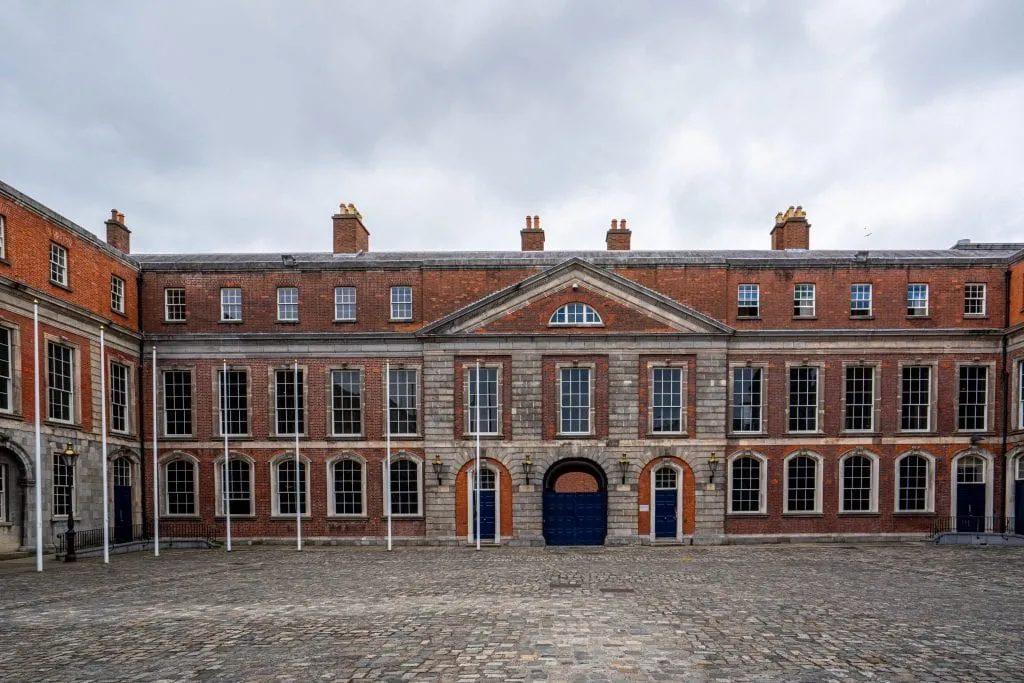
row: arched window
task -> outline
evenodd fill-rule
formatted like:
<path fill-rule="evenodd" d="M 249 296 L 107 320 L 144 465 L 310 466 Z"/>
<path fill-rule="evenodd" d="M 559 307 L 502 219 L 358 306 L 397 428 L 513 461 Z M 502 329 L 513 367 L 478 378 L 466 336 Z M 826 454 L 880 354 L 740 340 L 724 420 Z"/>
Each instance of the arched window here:
<path fill-rule="evenodd" d="M 363 462 L 350 457 L 345 457 L 332 462 L 329 466 L 329 472 L 331 480 L 331 494 L 330 499 L 332 515 L 365 516 L 364 497 L 364 489 L 365 479 Z"/>
<path fill-rule="evenodd" d="M 932 460 L 926 455 L 916 452 L 910 452 L 898 458 L 896 462 L 896 488 L 897 492 L 896 511 L 901 512 L 927 512 L 932 510 Z"/>
<path fill-rule="evenodd" d="M 222 458 L 215 463 L 216 496 L 216 515 L 220 516 L 224 515 L 224 501 L 226 492 L 231 514 L 245 516 L 253 514 L 252 489 L 252 462 L 246 457 L 233 453 L 229 460 L 227 490 L 224 485 L 224 462 Z"/>
<path fill-rule="evenodd" d="M 731 460 L 728 473 L 729 479 L 729 512 L 734 513 L 765 513 L 765 490 L 766 464 L 763 458 L 748 452 L 734 456 Z"/>
<path fill-rule="evenodd" d="M 112 471 L 113 485 L 116 487 L 132 487 L 132 461 L 126 457 L 119 457 L 112 461 Z"/>
<path fill-rule="evenodd" d="M 197 487 L 196 464 L 191 460 L 183 458 L 177 458 L 165 463 L 166 515 L 196 515 L 196 491 Z"/>
<path fill-rule="evenodd" d="M 840 475 L 841 479 L 840 492 L 840 512 L 873 512 L 877 510 L 876 473 L 876 460 L 866 452 L 856 451 L 840 458 Z"/>
<path fill-rule="evenodd" d="M 672 467 L 666 466 L 660 468 L 655 471 L 655 489 L 665 490 L 670 489 L 674 490 L 677 485 L 677 471 Z"/>
<path fill-rule="evenodd" d="M 293 516 L 297 513 L 297 505 L 301 506 L 301 515 L 305 516 L 309 514 L 308 499 L 309 492 L 307 472 L 308 466 L 305 460 L 301 460 L 297 469 L 294 454 L 283 458 L 273 465 L 274 494 L 274 515 Z"/>
<path fill-rule="evenodd" d="M 586 325 L 601 325 L 603 322 L 599 314 L 589 305 L 582 303 L 568 303 L 558 308 L 552 315 L 549 321 L 549 325 L 581 326 Z"/>
<path fill-rule="evenodd" d="M 956 480 L 958 484 L 981 484 L 985 483 L 985 460 L 979 456 L 973 455 L 969 455 L 961 458 L 957 464 L 957 478 Z"/>
<path fill-rule="evenodd" d="M 820 468 L 821 462 L 819 457 L 803 452 L 799 452 L 788 457 L 785 462 L 786 476 L 785 512 L 792 513 L 817 513 L 821 511 L 821 483 Z"/>
<path fill-rule="evenodd" d="M 401 456 L 391 461 L 389 478 L 391 509 L 392 515 L 416 516 L 420 515 L 421 482 L 419 461 L 407 456 Z"/>

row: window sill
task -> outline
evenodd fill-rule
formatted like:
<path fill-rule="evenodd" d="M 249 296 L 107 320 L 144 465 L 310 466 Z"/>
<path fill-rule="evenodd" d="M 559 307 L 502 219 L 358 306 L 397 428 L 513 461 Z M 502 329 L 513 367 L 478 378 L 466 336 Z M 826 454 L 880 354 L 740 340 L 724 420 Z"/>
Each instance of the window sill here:
<path fill-rule="evenodd" d="M 854 438 L 857 437 L 880 437 L 882 434 L 876 430 L 843 430 L 839 433 L 843 436 Z"/>
<path fill-rule="evenodd" d="M 900 511 L 898 510 L 893 512 L 893 515 L 897 517 L 913 517 L 932 516 L 936 516 L 934 510 L 920 511 Z"/>
<path fill-rule="evenodd" d="M 279 320 L 275 320 L 276 324 L 287 325 L 297 325 L 301 322 L 298 320 L 283 320 L 277 319 Z"/>
<path fill-rule="evenodd" d="M 232 514 L 231 517 L 232 520 L 252 520 L 256 519 L 256 514 Z M 226 520 L 226 515 L 222 514 L 218 514 L 214 516 L 214 520 Z"/>
<path fill-rule="evenodd" d="M 308 438 L 307 434 L 303 433 L 297 434 L 273 434 L 268 436 L 268 440 L 279 441 L 285 440 L 289 441 L 293 441 L 297 438 L 302 439 Z M 229 440 L 231 437 L 229 434 Z"/>
<path fill-rule="evenodd" d="M 295 514 L 287 514 L 275 513 L 270 516 L 270 521 L 293 521 L 297 518 Z M 307 520 L 311 518 L 311 516 L 308 512 L 300 516 L 302 520 Z"/>
<path fill-rule="evenodd" d="M 22 413 L 4 411 L 0 411 L 0 418 L 20 421 L 24 421 L 24 417 Z"/>
<path fill-rule="evenodd" d="M 938 432 L 931 430 L 900 430 L 896 433 L 900 435 L 915 436 L 938 436 Z"/>
<path fill-rule="evenodd" d="M 233 325 L 238 324 L 242 324 L 244 321 L 240 319 L 238 320 L 226 320 L 222 319 L 217 322 L 220 324 Z"/>
<path fill-rule="evenodd" d="M 161 513 L 160 521 L 172 520 L 175 521 L 202 521 L 202 515 L 176 515 L 168 513 Z"/>
<path fill-rule="evenodd" d="M 905 317 L 909 320 L 927 320 L 931 318 L 931 316 L 926 314 L 922 315 L 913 315 L 909 314 Z"/>
<path fill-rule="evenodd" d="M 0 265 L 10 266 L 11 262 L 6 258 L 0 258 Z"/>
<path fill-rule="evenodd" d="M 758 321 L 762 319 L 760 315 L 737 315 L 736 318 L 737 320 L 748 321 Z"/>
<path fill-rule="evenodd" d="M 81 430 L 81 424 L 76 422 L 66 422 L 57 420 L 49 419 L 42 420 L 46 425 L 61 428 L 67 428 L 72 429 Z"/>
<path fill-rule="evenodd" d="M 333 323 L 344 324 L 350 324 L 355 323 L 358 321 L 354 318 L 350 319 L 335 319 L 332 321 Z"/>
<path fill-rule="evenodd" d="M 250 441 L 254 440 L 254 436 L 250 434 L 228 434 L 227 437 L 229 441 Z M 220 441 L 223 441 L 225 434 L 214 434 L 211 438 L 215 438 Z"/>
<path fill-rule="evenodd" d="M 652 439 L 684 439 L 689 438 L 689 432 L 648 432 L 645 438 Z"/>
<path fill-rule="evenodd" d="M 419 434 L 399 434 L 391 433 L 389 437 L 393 440 L 401 440 L 420 439 L 424 438 Z M 388 438 L 386 434 L 381 437 L 384 438 Z"/>
<path fill-rule="evenodd" d="M 404 323 L 413 322 L 413 318 L 390 318 L 388 322 L 391 323 Z"/>
<path fill-rule="evenodd" d="M 880 513 L 877 511 L 838 511 L 836 516 L 843 518 L 855 518 L 862 517 L 866 518 L 875 517 L 879 517 Z"/>
<path fill-rule="evenodd" d="M 53 515 L 50 519 L 50 523 L 62 523 L 66 524 L 68 520 L 68 515 Z M 82 520 L 82 518 L 76 513 L 74 519 L 77 526 Z M 81 530 L 76 529 L 76 533 Z"/>
<path fill-rule="evenodd" d="M 347 521 L 358 522 L 364 522 L 368 520 L 367 515 L 348 515 L 330 514 L 325 518 L 330 521 L 341 522 Z"/>
<path fill-rule="evenodd" d="M 770 516 L 765 512 L 727 512 L 726 517 L 745 518 L 757 518 L 766 519 Z"/>
<path fill-rule="evenodd" d="M 11 522 L 0 520 L 0 528 L 11 528 L 15 525 Z"/>
<path fill-rule="evenodd" d="M 820 512 L 782 512 L 783 517 L 792 518 L 823 518 L 824 514 Z"/>
<path fill-rule="evenodd" d="M 331 434 L 326 437 L 331 440 L 348 441 L 357 441 L 366 439 L 365 435 L 360 433 L 361 434 Z"/>
<path fill-rule="evenodd" d="M 815 315 L 793 315 L 792 318 L 794 320 L 806 320 L 813 321 L 819 318 Z"/>
<path fill-rule="evenodd" d="M 72 288 L 68 285 L 66 285 L 51 279 L 50 284 L 54 286 L 64 290 L 68 292 L 73 292 Z"/>
<path fill-rule="evenodd" d="M 162 323 L 169 325 L 183 325 L 187 323 L 187 320 L 170 320 L 164 319 Z"/>
<path fill-rule="evenodd" d="M 598 438 L 597 435 L 592 433 L 588 434 L 559 433 L 555 435 L 555 439 L 564 440 L 574 440 L 572 439 L 587 440 L 594 439 Z"/>
<path fill-rule="evenodd" d="M 785 431 L 786 436 L 805 437 L 819 437 L 825 435 L 823 431 Z"/>
<path fill-rule="evenodd" d="M 161 434 L 160 437 L 167 440 L 174 441 L 186 441 L 195 440 L 196 438 L 193 434 L 183 435 L 173 435 Z"/>
<path fill-rule="evenodd" d="M 995 432 L 990 430 L 957 429 L 955 433 L 962 436 L 976 436 L 984 437 L 995 436 Z"/>
<path fill-rule="evenodd" d="M 964 319 L 971 319 L 975 320 L 982 319 L 988 319 L 990 315 L 986 314 L 963 314 Z"/>
<path fill-rule="evenodd" d="M 392 520 L 398 519 L 399 520 L 423 520 L 425 515 L 419 514 L 392 514 L 391 516 Z M 387 515 L 383 515 L 381 518 L 382 521 L 386 521 L 388 519 Z"/>
<path fill-rule="evenodd" d="M 737 432 L 733 431 L 728 433 L 728 438 L 750 438 L 767 437 L 768 435 L 767 431 L 747 432 Z"/>
<path fill-rule="evenodd" d="M 850 320 L 874 320 L 876 316 L 872 315 L 858 315 L 850 314 L 849 317 Z"/>
<path fill-rule="evenodd" d="M 500 433 L 491 433 L 483 434 L 483 433 L 479 435 L 481 441 L 489 441 L 502 440 L 505 436 Z M 477 435 L 472 433 L 463 433 L 462 440 L 475 440 Z"/>

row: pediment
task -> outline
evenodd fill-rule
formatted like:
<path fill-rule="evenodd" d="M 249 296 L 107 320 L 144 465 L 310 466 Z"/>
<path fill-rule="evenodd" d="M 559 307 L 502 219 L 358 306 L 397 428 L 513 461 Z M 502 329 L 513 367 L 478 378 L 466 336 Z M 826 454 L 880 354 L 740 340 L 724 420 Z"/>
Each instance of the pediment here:
<path fill-rule="evenodd" d="M 658 333 L 729 334 L 733 330 L 722 323 L 613 272 L 599 268 L 581 259 L 574 258 L 488 296 L 423 328 L 419 334 L 427 336 L 473 334 L 509 335 L 514 334 L 599 334 Z M 601 317 L 601 324 L 579 325 L 550 325 L 551 314 L 566 303 L 582 303 L 591 306 Z"/>

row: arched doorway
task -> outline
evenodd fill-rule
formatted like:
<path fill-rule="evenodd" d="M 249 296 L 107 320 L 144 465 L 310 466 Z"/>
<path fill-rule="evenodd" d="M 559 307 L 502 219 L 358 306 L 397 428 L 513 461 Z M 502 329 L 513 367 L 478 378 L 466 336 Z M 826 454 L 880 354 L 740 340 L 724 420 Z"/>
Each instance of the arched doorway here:
<path fill-rule="evenodd" d="M 488 458 L 481 458 L 482 483 L 482 508 L 490 504 L 488 498 L 493 497 L 494 503 L 494 515 L 493 531 L 489 531 L 490 525 L 486 523 L 482 524 L 481 541 L 487 543 L 499 543 L 502 537 L 507 538 L 513 536 L 513 502 L 512 479 L 508 470 L 499 460 Z M 460 538 L 471 544 L 475 543 L 475 495 L 475 459 L 470 459 L 460 468 L 455 478 L 455 534 Z M 485 510 L 484 518 L 481 522 L 486 522 L 489 511 Z M 488 476 L 487 471 L 493 473 L 493 477 Z M 493 489 L 489 488 L 493 482 Z"/>
<path fill-rule="evenodd" d="M 134 515 L 134 506 L 133 485 L 135 481 L 133 460 L 125 455 L 120 455 L 111 461 L 111 480 L 113 493 L 114 533 L 114 543 L 121 543 L 131 541 L 133 537 Z"/>
<path fill-rule="evenodd" d="M 954 460 L 953 471 L 953 511 L 955 515 L 955 530 L 959 532 L 978 533 L 986 531 L 987 519 L 991 518 L 989 488 L 991 484 L 991 476 L 988 459 L 977 452 L 958 455 Z"/>
<path fill-rule="evenodd" d="M 671 463 L 667 463 L 654 469 L 652 473 L 654 490 L 652 515 L 654 519 L 654 539 L 676 539 L 681 536 L 682 478 L 679 468 Z"/>
<path fill-rule="evenodd" d="M 468 530 L 468 542 L 475 542 L 478 527 L 481 542 L 492 542 L 497 543 L 501 540 L 497 534 L 499 528 L 498 511 L 498 483 L 499 475 L 496 469 L 484 462 L 480 466 L 479 487 L 479 509 L 477 505 L 476 491 L 477 487 L 477 476 L 475 467 L 467 471 L 467 493 L 468 497 L 467 506 L 469 511 Z"/>
<path fill-rule="evenodd" d="M 1009 484 L 1011 497 L 1014 501 L 1012 507 L 1010 508 L 1013 520 L 1012 531 L 1017 534 L 1024 535 L 1024 450 L 1015 456 L 1011 461 L 1013 463 L 1009 471 L 1011 475 Z"/>
<path fill-rule="evenodd" d="M 26 489 L 27 471 L 22 459 L 13 451 L 7 448 L 0 448 L 0 552 L 14 551 L 27 543 L 25 522 L 27 514 L 27 493 Z"/>
<path fill-rule="evenodd" d="M 570 459 L 559 461 L 552 465 L 545 474 L 543 501 L 543 534 L 547 545 L 603 545 L 607 532 L 607 478 L 602 468 L 594 462 L 586 459 Z"/>
<path fill-rule="evenodd" d="M 657 457 L 646 464 L 639 475 L 637 502 L 638 506 L 637 529 L 639 535 L 648 537 L 654 542 L 681 542 L 688 536 L 693 536 L 695 529 L 695 478 L 691 467 L 686 461 L 676 457 Z"/>

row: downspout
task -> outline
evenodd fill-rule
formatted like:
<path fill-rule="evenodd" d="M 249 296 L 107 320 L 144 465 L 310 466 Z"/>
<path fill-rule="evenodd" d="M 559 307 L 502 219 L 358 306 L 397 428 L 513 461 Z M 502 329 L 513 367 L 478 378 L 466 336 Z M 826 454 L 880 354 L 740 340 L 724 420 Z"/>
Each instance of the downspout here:
<path fill-rule="evenodd" d="M 1001 436 L 1001 449 L 1000 466 L 1005 468 L 1007 451 L 1009 408 L 1011 398 L 1009 394 L 1009 384 L 1010 373 L 1007 366 L 1010 302 L 1011 272 L 1008 268 L 1004 274 L 1004 311 L 1003 334 L 1001 338 L 1002 397 Z M 1003 493 L 1002 517 L 1008 517 L 1008 491 L 1004 479 L 1002 487 Z M 1010 475 L 1004 468 L 1003 473 L 1004 478 Z"/>
<path fill-rule="evenodd" d="M 137 385 L 137 404 L 140 464 L 140 494 L 141 514 L 144 536 L 148 527 L 147 512 L 148 508 L 147 501 L 145 479 L 146 459 L 145 454 L 146 436 L 145 427 L 146 423 L 144 406 L 145 402 L 144 371 L 144 342 L 142 310 L 143 274 L 140 266 L 137 282 L 137 316 L 139 332 L 139 339 Z M 154 378 L 155 383 L 155 368 L 153 368 Z"/>

